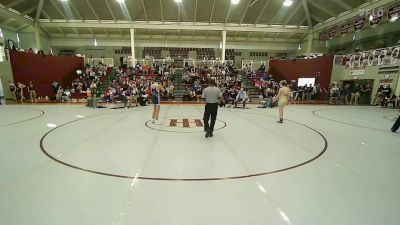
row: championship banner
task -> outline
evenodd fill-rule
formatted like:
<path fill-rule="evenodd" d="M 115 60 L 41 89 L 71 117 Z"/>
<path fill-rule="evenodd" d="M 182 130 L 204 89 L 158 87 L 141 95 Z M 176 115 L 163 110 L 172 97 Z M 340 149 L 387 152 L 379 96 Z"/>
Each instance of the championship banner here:
<path fill-rule="evenodd" d="M 365 24 L 366 20 L 366 19 L 365 15 L 359 17 L 355 20 L 354 24 L 354 28 L 355 32 L 358 32 L 362 30 Z"/>
<path fill-rule="evenodd" d="M 341 25 L 340 30 L 340 32 L 341 36 L 342 36 L 346 35 L 349 31 L 351 26 L 351 23 L 349 22 L 346 23 Z"/>
<path fill-rule="evenodd" d="M 329 39 L 331 39 L 335 37 L 337 33 L 337 26 L 333 26 L 335 27 L 331 27 L 328 32 Z"/>
<path fill-rule="evenodd" d="M 385 12 L 384 9 L 385 8 L 381 8 L 373 10 L 371 14 L 370 15 L 369 19 L 369 23 L 371 27 L 375 27 L 376 26 L 381 22 Z"/>
<path fill-rule="evenodd" d="M 400 46 L 394 46 L 396 47 L 392 47 L 381 49 L 377 49 L 372 51 L 366 52 L 357 53 L 355 54 L 346 56 L 344 60 L 347 68 L 349 68 L 353 70 L 359 70 L 360 68 L 364 68 L 367 66 L 374 66 L 393 65 L 398 64 L 398 63 L 400 59 Z"/>
<path fill-rule="evenodd" d="M 327 35 L 329 35 L 325 32 L 321 32 L 319 36 L 319 41 L 326 41 L 328 39 Z"/>
<path fill-rule="evenodd" d="M 388 19 L 390 22 L 394 22 L 395 21 L 399 18 L 400 14 L 400 2 L 392 6 L 388 9 Z"/>

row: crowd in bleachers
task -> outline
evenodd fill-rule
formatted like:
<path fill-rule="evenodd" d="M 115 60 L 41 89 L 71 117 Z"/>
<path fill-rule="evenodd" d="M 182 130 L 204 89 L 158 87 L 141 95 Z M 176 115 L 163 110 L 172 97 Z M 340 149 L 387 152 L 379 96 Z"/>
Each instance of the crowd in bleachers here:
<path fill-rule="evenodd" d="M 162 96 L 163 100 L 174 100 L 173 90 L 174 90 L 173 82 L 175 71 L 174 66 L 165 64 L 163 65 L 151 65 L 153 66 L 142 65 L 138 63 L 134 68 L 119 68 L 116 72 L 114 79 L 110 81 L 110 82 L 105 89 L 104 93 L 100 93 L 100 98 L 102 103 L 120 103 L 125 107 L 130 107 L 142 105 L 143 106 L 148 104 L 148 99 L 150 95 L 150 85 L 157 80 L 163 85 L 166 91 Z"/>
<path fill-rule="evenodd" d="M 215 80 L 217 85 L 221 90 L 224 94 L 225 100 L 225 104 L 230 103 L 234 104 L 236 97 L 240 91 L 247 94 L 239 101 L 242 102 L 246 102 L 249 100 L 248 95 L 245 90 L 245 84 L 243 81 L 242 76 L 236 68 L 231 64 L 226 64 L 216 63 L 213 65 L 209 65 L 202 63 L 196 66 L 190 65 L 184 69 L 182 76 L 182 80 L 185 85 L 185 90 L 183 94 L 183 101 L 191 101 L 195 100 L 199 101 L 203 90 L 207 87 L 208 84 L 211 79 Z M 235 95 L 235 100 L 230 99 Z"/>

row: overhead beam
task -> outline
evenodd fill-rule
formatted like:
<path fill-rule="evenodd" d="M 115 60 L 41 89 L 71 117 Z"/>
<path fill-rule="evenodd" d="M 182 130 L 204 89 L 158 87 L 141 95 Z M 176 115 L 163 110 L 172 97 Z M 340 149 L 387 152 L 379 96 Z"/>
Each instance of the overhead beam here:
<path fill-rule="evenodd" d="M 8 10 L 4 8 L 0 8 L 0 13 L 8 18 L 12 18 L 20 22 L 25 23 L 32 26 L 34 25 L 34 21 L 31 20 L 26 18 L 21 14 L 17 14 L 14 12 Z"/>
<path fill-rule="evenodd" d="M 195 25 L 182 23 L 180 24 L 176 23 L 167 23 L 163 24 L 161 21 L 148 24 L 147 23 L 139 22 L 130 23 L 128 22 L 90 22 L 86 21 L 62 22 L 55 21 L 51 22 L 43 21 L 39 23 L 43 27 L 60 27 L 69 28 L 73 27 L 80 28 L 80 27 L 87 28 L 89 27 L 94 28 L 118 28 L 127 29 L 131 28 L 140 29 L 153 29 L 157 30 L 161 29 L 172 30 L 200 30 L 223 31 L 221 30 L 244 32 L 263 32 L 296 33 L 309 33 L 309 29 L 305 28 L 291 28 L 280 26 L 269 26 L 265 25 L 263 26 L 259 25 L 259 26 L 248 25 L 244 26 L 232 25 L 218 23 L 212 24 L 204 23 Z"/>
<path fill-rule="evenodd" d="M 178 21 L 178 24 L 180 24 L 181 15 L 180 17 L 181 9 L 181 4 L 183 3 L 179 3 L 177 4 L 178 10 L 178 19 L 177 17 Z"/>
<path fill-rule="evenodd" d="M 161 16 L 162 21 L 164 24 L 164 18 L 163 7 L 162 0 L 160 0 L 160 4 Z"/>
<path fill-rule="evenodd" d="M 266 0 L 266 1 L 262 9 L 257 17 L 256 21 L 255 21 L 254 25 L 257 25 L 259 21 L 264 13 L 271 0 Z"/>
<path fill-rule="evenodd" d="M 116 20 L 116 18 L 107 0 L 104 0 L 107 8 L 112 17 L 115 22 Z"/>
<path fill-rule="evenodd" d="M 16 29 L 17 32 L 29 26 L 28 24 L 24 24 L 22 25 L 17 28 Z"/>
<path fill-rule="evenodd" d="M 44 0 L 40 0 L 38 6 L 35 17 L 35 19 L 37 22 L 40 18 L 42 12 Z"/>
<path fill-rule="evenodd" d="M 14 21 L 16 19 L 9 17 L 11 18 L 7 18 L 2 24 L 2 26 L 7 25 Z"/>
<path fill-rule="evenodd" d="M 100 19 L 94 8 L 90 2 L 89 0 L 86 0 L 87 3 L 92 12 L 95 16 L 98 21 L 100 21 Z"/>
<path fill-rule="evenodd" d="M 143 9 L 144 11 L 145 19 L 148 24 L 149 21 L 148 20 L 146 8 L 144 1 L 145 0 L 140 1 L 142 2 Z"/>
<path fill-rule="evenodd" d="M 73 3 L 73 1 L 70 1 L 69 3 L 72 9 L 73 9 L 80 19 L 81 20 L 83 20 L 83 16 L 82 15 L 78 10 Z"/>
<path fill-rule="evenodd" d="M 307 21 L 310 28 L 312 28 L 313 27 L 310 15 L 310 12 L 309 12 L 307 0 L 302 0 L 303 7 L 305 12 Z"/>
<path fill-rule="evenodd" d="M 311 18 L 315 20 L 319 23 L 323 23 L 325 20 L 318 17 L 314 15 L 311 15 Z"/>
<path fill-rule="evenodd" d="M 195 0 L 195 8 L 193 22 L 196 23 L 197 15 L 198 1 L 199 0 Z"/>
<path fill-rule="evenodd" d="M 26 15 L 27 15 L 33 12 L 37 9 L 37 6 L 34 6 L 22 12 L 21 13 L 21 14 Z"/>
<path fill-rule="evenodd" d="M 343 22 L 358 16 L 360 15 L 360 11 L 367 11 L 384 6 L 388 4 L 396 2 L 396 0 L 379 0 L 381 1 L 376 1 L 370 4 L 365 6 L 365 5 L 358 7 L 355 9 L 350 13 L 346 15 L 341 16 L 333 20 L 331 20 L 322 24 L 319 26 L 314 27 L 313 32 L 317 32 L 332 26 Z"/>
<path fill-rule="evenodd" d="M 298 28 L 300 25 L 301 27 L 303 23 L 306 22 L 306 18 L 304 18 L 297 24 Z"/>
<path fill-rule="evenodd" d="M 211 16 L 210 14 L 209 24 L 211 24 L 213 16 L 215 4 L 216 0 L 214 0 L 213 3 L 211 10 Z"/>
<path fill-rule="evenodd" d="M 312 5 L 325 13 L 331 16 L 332 17 L 336 17 L 337 15 L 336 13 L 324 7 L 318 3 L 311 1 L 309 1 L 311 5 Z"/>
<path fill-rule="evenodd" d="M 241 20 L 240 19 L 239 25 L 241 25 L 246 15 L 249 8 L 252 3 L 252 0 L 248 0 L 248 3 L 244 12 L 242 15 Z"/>
<path fill-rule="evenodd" d="M 230 4 L 228 12 L 225 19 L 225 24 L 226 24 L 229 18 L 232 6 L 232 4 Z"/>
<path fill-rule="evenodd" d="M 354 8 L 342 0 L 336 0 L 331 2 L 335 3 L 348 11 L 352 11 L 353 9 Z"/>
<path fill-rule="evenodd" d="M 16 0 L 11 3 L 7 5 L 6 4 L 6 8 L 12 8 L 24 2 L 24 0 Z"/>
<path fill-rule="evenodd" d="M 62 10 L 57 6 L 53 0 L 49 0 L 52 5 L 61 16 L 68 21 L 69 20 Z"/>
<path fill-rule="evenodd" d="M 302 3 L 300 2 L 299 2 L 296 7 L 295 9 L 290 15 L 286 21 L 285 21 L 283 25 L 284 25 L 284 26 L 288 24 L 298 12 L 301 8 L 302 7 Z"/>
<path fill-rule="evenodd" d="M 53 22 L 53 20 L 45 10 L 43 8 L 42 12 L 45 17 L 47 17 L 47 19 L 51 22 Z"/>

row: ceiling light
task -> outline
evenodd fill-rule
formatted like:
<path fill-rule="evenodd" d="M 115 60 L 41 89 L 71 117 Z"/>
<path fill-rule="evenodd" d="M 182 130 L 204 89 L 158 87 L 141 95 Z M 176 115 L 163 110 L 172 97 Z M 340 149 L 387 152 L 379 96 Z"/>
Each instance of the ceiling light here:
<path fill-rule="evenodd" d="M 183 1 L 181 0 L 175 0 L 175 2 L 180 3 Z"/>
<path fill-rule="evenodd" d="M 298 49 L 299 50 L 303 49 L 301 48 L 301 44 L 299 44 Z"/>
<path fill-rule="evenodd" d="M 97 39 L 95 37 L 94 42 L 94 46 L 97 47 L 98 43 L 97 44 Z"/>
<path fill-rule="evenodd" d="M 372 14 L 370 14 L 369 19 L 369 21 L 373 21 L 374 18 Z"/>
<path fill-rule="evenodd" d="M 390 17 L 390 22 L 394 22 L 399 18 L 397 14 L 396 16 L 395 16 L 391 18 Z"/>
<path fill-rule="evenodd" d="M 125 3 L 125 0 L 117 0 L 117 2 L 121 4 Z"/>
<path fill-rule="evenodd" d="M 67 2 L 69 0 L 60 0 L 63 2 Z"/>
<path fill-rule="evenodd" d="M 0 38 L 3 38 L 4 37 L 1 27 L 0 30 Z"/>
<path fill-rule="evenodd" d="M 292 5 L 293 3 L 293 1 L 291 0 L 286 0 L 283 2 L 283 6 L 288 7 Z"/>
<path fill-rule="evenodd" d="M 49 123 L 45 125 L 50 128 L 54 128 L 58 126 L 55 124 Z"/>
<path fill-rule="evenodd" d="M 231 4 L 237 5 L 240 1 L 241 0 L 231 0 Z"/>

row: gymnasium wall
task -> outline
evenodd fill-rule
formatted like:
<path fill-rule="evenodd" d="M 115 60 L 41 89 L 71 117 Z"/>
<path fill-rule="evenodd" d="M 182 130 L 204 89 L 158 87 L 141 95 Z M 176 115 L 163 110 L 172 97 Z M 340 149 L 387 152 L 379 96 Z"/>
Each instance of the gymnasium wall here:
<path fill-rule="evenodd" d="M 329 85 L 331 78 L 334 56 L 324 56 L 313 59 L 282 60 L 270 60 L 270 70 L 269 72 L 273 75 L 275 80 L 288 80 L 286 81 L 296 80 L 296 82 L 298 78 L 312 78 L 316 77 L 316 82 L 320 84 L 322 88 L 326 88 Z"/>
<path fill-rule="evenodd" d="M 26 85 L 31 81 L 33 81 L 38 96 L 54 96 L 51 84 L 55 81 L 63 85 L 63 87 L 70 86 L 73 79 L 75 78 L 76 70 L 84 68 L 84 60 L 80 57 L 67 57 L 30 54 L 25 52 L 11 51 L 10 53 L 11 63 L 14 80 L 16 82 L 20 82 Z"/>
<path fill-rule="evenodd" d="M 0 78 L 2 82 L 3 87 L 4 97 L 7 99 L 12 98 L 12 95 L 8 87 L 8 81 L 12 81 L 13 83 L 13 78 L 10 60 L 6 58 L 3 62 L 0 62 Z"/>

